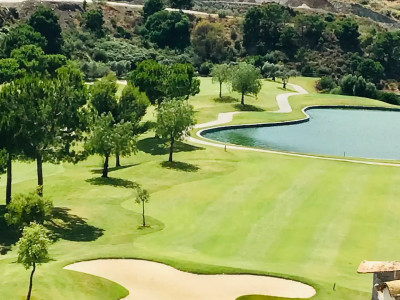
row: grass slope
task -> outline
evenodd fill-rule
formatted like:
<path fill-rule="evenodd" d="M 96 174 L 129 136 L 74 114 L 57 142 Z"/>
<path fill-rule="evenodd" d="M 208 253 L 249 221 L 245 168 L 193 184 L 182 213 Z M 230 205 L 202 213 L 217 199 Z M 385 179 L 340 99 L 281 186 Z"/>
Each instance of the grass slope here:
<path fill-rule="evenodd" d="M 400 210 L 400 168 L 373 166 L 286 156 L 275 154 L 235 151 L 181 144 L 175 157 L 180 163 L 170 166 L 163 164 L 167 157 L 167 151 L 159 146 L 150 132 L 141 138 L 138 145 L 141 151 L 135 156 L 122 159 L 124 167 L 111 170 L 109 180 L 100 179 L 101 158 L 95 156 L 77 165 L 45 166 L 45 195 L 51 197 L 58 208 L 57 221 L 51 226 L 60 239 L 51 247 L 52 261 L 38 268 L 34 284 L 33 299 L 79 299 L 86 300 L 117 299 L 126 296 L 127 292 L 123 287 L 103 279 L 62 269 L 65 265 L 77 261 L 99 258 L 142 258 L 166 263 L 183 270 L 204 273 L 239 273 L 272 274 L 311 283 L 317 290 L 316 300 L 337 299 L 361 300 L 369 297 L 372 278 L 355 273 L 359 262 L 364 259 L 395 260 L 400 249 L 397 242 L 397 233 L 400 221 L 394 212 Z M 0 299 L 24 299 L 29 273 L 16 263 L 16 248 L 0 258 L 0 273 L 2 277 Z M 202 93 L 191 100 L 198 111 L 198 119 L 202 122 L 214 119 L 219 112 L 235 109 L 234 103 L 216 103 L 211 99 L 219 89 L 207 79 L 202 79 Z M 291 103 L 297 109 L 311 103 L 332 103 L 385 105 L 379 102 L 365 99 L 313 94 L 292 98 Z M 18 163 L 15 167 L 14 192 L 26 192 L 35 188 L 34 165 Z M 140 229 L 140 206 L 134 204 L 134 193 L 130 187 L 135 183 L 140 183 L 151 192 L 151 199 L 146 212 L 151 228 Z M 272 96 L 281 92 L 279 84 L 269 82 L 262 89 L 267 98 L 247 99 L 248 103 L 258 107 L 276 109 Z M 264 112 L 238 114 L 234 121 L 249 122 L 258 118 L 268 122 L 276 119 L 277 114 Z M 0 218 L 0 243 L 11 244 L 16 237 L 10 234 Z M 240 300 L 276 300 L 270 297 L 250 296 Z M 298 111 L 291 114 L 281 114 L 278 118 L 296 118 Z M 4 176 L 0 183 L 0 196 L 4 193 Z M 336 291 L 331 290 L 336 282 Z"/>

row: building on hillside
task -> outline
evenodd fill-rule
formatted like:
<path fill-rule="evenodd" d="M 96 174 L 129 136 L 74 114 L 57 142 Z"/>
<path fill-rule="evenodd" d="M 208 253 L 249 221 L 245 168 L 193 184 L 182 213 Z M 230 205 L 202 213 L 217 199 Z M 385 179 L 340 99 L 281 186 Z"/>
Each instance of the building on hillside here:
<path fill-rule="evenodd" d="M 400 262 L 394 261 L 362 261 L 358 268 L 358 273 L 364 274 L 368 273 L 372 273 L 373 277 L 372 300 L 391 300 L 393 299 L 400 300 Z"/>

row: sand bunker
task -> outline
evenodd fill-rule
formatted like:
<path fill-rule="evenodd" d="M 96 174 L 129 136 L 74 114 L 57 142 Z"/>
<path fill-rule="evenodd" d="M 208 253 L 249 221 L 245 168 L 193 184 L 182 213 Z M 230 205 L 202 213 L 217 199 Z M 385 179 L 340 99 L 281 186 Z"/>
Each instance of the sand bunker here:
<path fill-rule="evenodd" d="M 124 299 L 159 300 L 233 300 L 242 295 L 256 294 L 292 298 L 311 298 L 315 293 L 314 288 L 300 282 L 272 277 L 248 275 L 198 275 L 180 271 L 164 264 L 141 260 L 127 259 L 106 259 L 77 263 L 64 267 L 66 269 L 90 274 L 105 278 L 118 283 L 128 289 L 130 294 Z"/>

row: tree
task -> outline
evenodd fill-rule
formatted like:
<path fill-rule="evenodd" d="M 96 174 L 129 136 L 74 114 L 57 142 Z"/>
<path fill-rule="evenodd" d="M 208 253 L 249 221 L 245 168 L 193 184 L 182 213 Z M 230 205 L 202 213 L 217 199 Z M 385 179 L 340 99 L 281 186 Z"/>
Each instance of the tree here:
<path fill-rule="evenodd" d="M 139 88 L 141 92 L 145 92 L 152 104 L 160 103 L 166 98 L 171 98 L 180 97 L 188 99 L 190 95 L 195 95 L 199 92 L 200 82 L 196 77 L 194 67 L 190 64 L 173 64 L 168 66 L 159 63 L 153 60 L 149 60 L 139 63 L 135 71 L 132 72 L 129 77 L 129 81 L 135 86 Z"/>
<path fill-rule="evenodd" d="M 43 161 L 58 163 L 62 161 L 77 162 L 85 156 L 74 148 L 75 143 L 83 138 L 83 133 L 87 127 L 86 109 L 87 99 L 87 92 L 82 73 L 75 67 L 69 64 L 57 70 L 55 78 L 51 79 L 28 76 L 4 86 L 0 93 L 0 109 L 5 115 L 3 128 L 8 134 L 9 138 L 8 143 L 17 145 L 19 152 L 23 152 L 24 156 L 30 159 L 35 159 L 37 163 L 38 191 L 42 194 L 43 184 L 43 174 L 42 167 Z M 7 124 L 15 124 L 16 130 L 11 127 L 11 132 L 7 128 Z M 15 104 L 11 107 L 9 103 Z"/>
<path fill-rule="evenodd" d="M 384 69 L 381 63 L 375 61 L 371 59 L 364 59 L 358 66 L 358 71 L 362 77 L 374 83 L 379 83 L 384 77 Z"/>
<path fill-rule="evenodd" d="M 24 72 L 21 70 L 19 65 L 16 59 L 11 58 L 8 58 L 4 59 L 0 59 L 0 84 L 6 83 L 11 81 L 15 79 L 21 78 Z"/>
<path fill-rule="evenodd" d="M 211 72 L 212 80 L 213 83 L 219 83 L 219 97 L 222 98 L 222 84 L 230 81 L 232 74 L 232 70 L 230 66 L 226 64 L 222 64 L 220 65 L 214 65 Z"/>
<path fill-rule="evenodd" d="M 280 34 L 287 21 L 287 14 L 284 13 L 287 9 L 283 6 L 273 3 L 269 3 L 262 6 L 254 6 L 249 9 L 246 14 L 243 25 L 243 45 L 250 54 L 257 54 L 264 55 L 269 50 L 275 50 L 279 45 Z"/>
<path fill-rule="evenodd" d="M 262 70 L 262 71 L 264 75 L 266 78 L 271 78 L 274 82 L 279 72 L 283 69 L 283 65 L 279 64 L 269 63 L 271 62 L 267 62 L 263 65 Z"/>
<path fill-rule="evenodd" d="M 19 228 L 26 226 L 33 222 L 39 224 L 43 224 L 45 221 L 50 219 L 52 215 L 53 205 L 52 201 L 40 196 L 35 191 L 28 194 L 18 194 L 13 197 L 11 203 L 7 205 L 7 213 L 5 214 L 5 218 L 8 224 L 17 226 Z"/>
<path fill-rule="evenodd" d="M 100 37 L 104 35 L 103 27 L 104 23 L 104 18 L 103 11 L 100 9 L 93 9 L 86 11 L 86 12 L 83 17 L 84 18 L 84 22 L 85 28 L 91 31 Z"/>
<path fill-rule="evenodd" d="M 34 45 L 25 45 L 21 47 L 12 51 L 10 55 L 11 59 L 18 65 L 20 74 L 34 74 L 38 76 L 52 77 L 56 77 L 56 70 L 67 64 L 67 58 L 63 55 L 58 54 L 50 55 L 45 55 L 44 51 L 41 48 Z M 17 76 L 19 72 L 17 72 L 14 78 L 19 78 L 22 76 Z"/>
<path fill-rule="evenodd" d="M 322 16 L 316 14 L 311 15 L 307 15 L 299 14 L 295 19 L 295 27 L 299 33 L 304 47 L 307 44 L 310 48 L 317 46 L 319 41 L 322 36 L 327 24 Z"/>
<path fill-rule="evenodd" d="M 143 189 L 139 186 L 137 189 L 137 195 L 135 201 L 137 204 L 141 204 L 142 206 L 142 227 L 146 227 L 145 214 L 145 203 L 148 203 L 149 201 L 150 196 L 148 191 L 145 189 Z"/>
<path fill-rule="evenodd" d="M 157 12 L 164 10 L 165 6 L 163 0 L 146 0 L 143 7 L 143 15 L 145 19 Z"/>
<path fill-rule="evenodd" d="M 157 116 L 157 120 L 156 131 L 158 136 L 166 140 L 169 144 L 169 162 L 173 162 L 173 154 L 174 146 L 175 142 L 181 140 L 186 136 L 188 131 L 190 127 L 195 125 L 194 115 L 194 111 L 193 107 L 186 101 L 171 99 L 163 102 L 158 109 Z"/>
<path fill-rule="evenodd" d="M 354 76 L 350 74 L 348 74 L 341 79 L 340 84 L 341 90 L 344 95 L 348 95 L 353 96 L 354 94 L 354 87 L 357 81 L 357 76 Z"/>
<path fill-rule="evenodd" d="M 31 300 L 31 295 L 33 283 L 33 277 L 36 270 L 36 266 L 44 263 L 48 261 L 49 259 L 48 249 L 52 241 L 48 237 L 48 231 L 41 224 L 32 223 L 23 229 L 22 236 L 17 243 L 18 247 L 18 263 L 20 263 L 27 269 L 32 268 L 30 279 L 28 292 L 26 300 Z"/>
<path fill-rule="evenodd" d="M 13 49 L 17 49 L 25 45 L 35 45 L 43 49 L 45 48 L 46 44 L 46 39 L 41 34 L 37 32 L 30 26 L 26 24 L 25 24 L 12 28 L 9 32 L 4 38 L 2 44 L 2 50 L 5 56 L 9 57 Z"/>
<path fill-rule="evenodd" d="M 390 78 L 397 78 L 400 73 L 400 33 L 395 31 L 396 32 L 383 32 L 376 35 L 371 46 L 371 52 L 374 59 L 382 64 L 385 69 L 386 75 Z"/>
<path fill-rule="evenodd" d="M 195 71 L 193 65 L 189 64 L 181 64 L 177 63 L 169 66 L 166 69 L 166 73 L 164 78 L 165 96 L 167 98 L 182 98 L 189 99 L 190 96 L 194 96 L 200 92 L 200 80 L 196 78 Z"/>
<path fill-rule="evenodd" d="M 294 28 L 289 26 L 283 29 L 279 39 L 279 48 L 286 53 L 289 57 L 293 58 L 296 53 L 298 49 L 298 42 L 299 38 L 298 34 Z"/>
<path fill-rule="evenodd" d="M 105 76 L 99 80 L 94 82 L 90 89 L 91 104 L 96 110 L 99 116 L 105 113 L 111 113 L 114 118 L 117 116 L 118 105 L 116 93 L 118 88 L 116 81 L 117 79 L 113 73 L 109 73 L 109 74 Z"/>
<path fill-rule="evenodd" d="M 280 78 L 281 78 L 283 85 L 283 89 L 286 89 L 287 83 L 288 83 L 290 78 L 293 77 L 297 76 L 297 72 L 295 70 L 291 70 L 285 67 L 281 68 L 276 74 L 277 77 Z"/>
<path fill-rule="evenodd" d="M 323 91 L 328 92 L 335 88 L 336 86 L 336 84 L 334 80 L 331 76 L 324 76 L 317 82 L 316 87 L 319 90 Z"/>
<path fill-rule="evenodd" d="M 187 16 L 178 12 L 171 12 L 164 10 L 153 14 L 146 20 L 145 25 L 144 35 L 153 43 L 157 44 L 158 47 L 163 48 L 169 47 L 173 49 L 178 49 L 182 50 L 189 46 L 190 42 L 190 22 Z"/>
<path fill-rule="evenodd" d="M 352 18 L 346 18 L 342 20 L 336 22 L 336 28 L 334 32 L 339 41 L 341 48 L 346 51 L 358 52 L 360 49 L 360 41 L 359 39 L 360 35 L 359 31 L 359 27 L 356 21 Z"/>
<path fill-rule="evenodd" d="M 141 92 L 145 92 L 151 103 L 155 104 L 159 101 L 165 96 L 164 85 L 165 76 L 167 66 L 163 65 L 159 63 L 154 60 L 145 60 L 138 64 L 136 69 L 130 74 L 129 79 L 133 86 L 135 86 L 139 88 Z"/>
<path fill-rule="evenodd" d="M 122 94 L 118 103 L 118 121 L 128 121 L 133 125 L 134 129 L 138 127 L 139 123 L 143 117 L 146 113 L 147 108 L 150 104 L 149 100 L 145 93 L 139 91 L 139 88 L 135 87 L 129 82 L 126 87 L 123 89 Z"/>
<path fill-rule="evenodd" d="M 201 20 L 195 27 L 192 32 L 191 37 L 191 43 L 198 55 L 204 60 L 210 60 L 213 62 L 220 62 L 225 57 L 227 53 L 225 48 L 226 40 L 223 26 L 219 23 L 211 23 L 206 20 Z"/>
<path fill-rule="evenodd" d="M 7 167 L 7 156 L 8 156 L 6 151 L 4 149 L 0 149 L 0 175 L 4 173 L 5 173 L 5 171 Z"/>
<path fill-rule="evenodd" d="M 92 127 L 91 133 L 85 145 L 85 149 L 92 154 L 98 154 L 104 157 L 104 160 L 102 176 L 104 178 L 108 178 L 109 157 L 117 152 L 121 155 L 128 155 L 135 151 L 136 151 L 136 142 L 132 134 L 132 124 L 129 122 L 116 123 L 110 112 L 109 114 L 103 113 L 101 116 L 97 117 Z"/>
<path fill-rule="evenodd" d="M 21 47 L 12 51 L 10 57 L 15 60 L 18 64 L 20 68 L 26 70 L 26 72 L 31 74 L 36 73 L 40 73 L 42 66 L 40 62 L 41 57 L 44 56 L 44 52 L 41 48 L 34 45 L 25 45 Z"/>
<path fill-rule="evenodd" d="M 245 63 L 239 63 L 233 70 L 233 74 L 231 79 L 232 89 L 240 93 L 241 95 L 241 104 L 244 105 L 244 96 L 247 94 L 252 94 L 256 95 L 260 92 L 262 85 L 260 71 L 252 65 Z"/>
<path fill-rule="evenodd" d="M 61 53 L 61 48 L 63 41 L 61 34 L 61 28 L 58 21 L 59 21 L 58 17 L 55 14 L 50 8 L 43 5 L 40 5 L 29 19 L 28 23 L 35 31 L 39 32 L 42 36 L 46 38 L 47 42 L 44 49 L 46 53 L 51 54 Z"/>
<path fill-rule="evenodd" d="M 188 9 L 188 10 L 192 9 L 193 5 L 193 1 L 191 0 L 169 0 L 169 1 L 171 8 L 179 9 L 181 12 L 184 9 Z"/>

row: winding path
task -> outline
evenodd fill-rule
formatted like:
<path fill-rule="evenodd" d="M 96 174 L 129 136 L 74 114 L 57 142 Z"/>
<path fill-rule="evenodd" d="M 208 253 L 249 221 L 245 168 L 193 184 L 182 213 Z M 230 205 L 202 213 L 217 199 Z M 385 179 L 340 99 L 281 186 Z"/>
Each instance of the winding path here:
<path fill-rule="evenodd" d="M 243 295 L 256 294 L 292 298 L 309 298 L 315 295 L 315 290 L 310 286 L 299 282 L 275 277 L 248 275 L 199 275 L 180 271 L 176 269 L 166 265 L 149 261 L 130 259 L 103 259 L 76 263 L 65 267 L 65 269 L 89 274 L 105 278 L 113 281 L 125 287 L 129 291 L 129 295 L 123 299 L 152 300 L 179 300 L 183 299 L 198 300 L 233 300 Z"/>
<path fill-rule="evenodd" d="M 291 96 L 305 94 L 309 94 L 306 90 L 300 86 L 292 84 L 289 84 L 292 88 L 296 90 L 296 92 L 290 93 L 286 93 L 277 95 L 276 99 L 279 109 L 274 113 L 288 113 L 293 112 L 288 99 Z M 227 112 L 225 113 L 220 113 L 217 118 L 217 120 L 212 121 L 205 123 L 195 125 L 194 128 L 203 128 L 212 127 L 228 123 L 232 121 L 235 114 L 242 113 L 240 112 Z"/>

